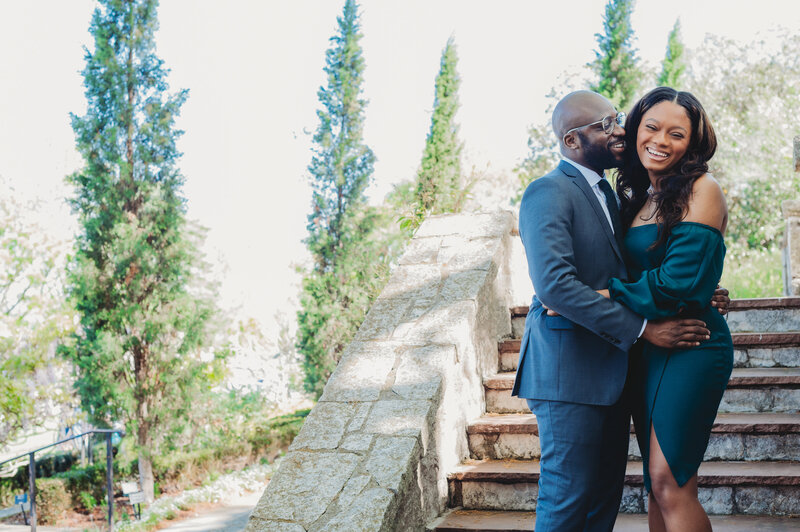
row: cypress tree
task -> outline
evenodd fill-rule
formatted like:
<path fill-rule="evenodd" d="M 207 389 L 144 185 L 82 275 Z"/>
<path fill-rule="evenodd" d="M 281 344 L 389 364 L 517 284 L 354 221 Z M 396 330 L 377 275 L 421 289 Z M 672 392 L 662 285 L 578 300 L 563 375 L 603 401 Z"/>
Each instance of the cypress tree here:
<path fill-rule="evenodd" d="M 303 354 L 306 390 L 319 396 L 347 343 L 351 340 L 381 285 L 384 264 L 378 253 L 376 240 L 372 237 L 378 215 L 367 204 L 365 190 L 371 179 L 375 158 L 370 148 L 363 143 L 362 134 L 366 101 L 361 97 L 364 63 L 360 43 L 360 19 L 356 1 L 346 0 L 342 15 L 337 18 L 338 32 L 330 39 L 331 45 L 326 54 L 327 86 L 319 88 L 318 96 L 321 107 L 317 112 L 319 125 L 313 138 L 314 154 L 308 168 L 312 186 L 312 211 L 308 217 L 308 236 L 305 241 L 313 260 L 313 267 L 304 275 L 298 320 L 298 350 Z"/>
<path fill-rule="evenodd" d="M 430 130 L 427 137 L 421 164 L 417 179 L 415 214 L 415 225 L 419 225 L 426 214 L 453 212 L 458 211 L 461 195 L 461 157 L 462 145 L 458 137 L 458 126 L 454 120 L 459 106 L 458 91 L 460 80 L 457 70 L 457 55 L 454 40 L 450 36 L 442 53 L 439 70 L 435 82 L 435 96 Z"/>
<path fill-rule="evenodd" d="M 681 28 L 680 19 L 677 19 L 668 37 L 667 49 L 665 57 L 662 63 L 662 70 L 658 79 L 658 84 L 662 86 L 667 86 L 679 89 L 681 84 L 681 79 L 686 67 L 684 55 L 684 45 L 681 39 Z"/>
<path fill-rule="evenodd" d="M 606 5 L 603 20 L 603 34 L 596 34 L 599 49 L 596 53 L 596 59 L 590 65 L 598 76 L 598 82 L 590 88 L 595 91 L 607 97 L 619 110 L 627 110 L 632 103 L 640 82 L 641 76 L 638 66 L 638 59 L 635 54 L 636 50 L 632 48 L 633 32 L 630 21 L 630 16 L 634 6 L 634 0 L 610 0 Z"/>
<path fill-rule="evenodd" d="M 100 0 L 89 27 L 94 39 L 94 51 L 86 50 L 83 74 L 88 105 L 85 116 L 71 115 L 77 146 L 85 166 L 67 179 L 76 188 L 71 203 L 81 225 L 68 275 L 70 294 L 81 319 L 72 343 L 63 350 L 79 369 L 76 384 L 84 410 L 97 425 L 108 426 L 122 419 L 127 433 L 135 438 L 141 485 L 148 499 L 154 498 L 152 461 L 170 421 L 190 416 L 192 398 L 207 368 L 197 353 L 206 341 L 206 326 L 212 303 L 196 294 L 193 274 L 201 263 L 185 219 L 185 201 L 180 192 L 184 179 L 175 165 L 180 155 L 175 144 L 181 132 L 173 124 L 187 96 L 186 89 L 167 95 L 167 70 L 155 53 L 154 34 L 157 28 L 157 0 Z"/>

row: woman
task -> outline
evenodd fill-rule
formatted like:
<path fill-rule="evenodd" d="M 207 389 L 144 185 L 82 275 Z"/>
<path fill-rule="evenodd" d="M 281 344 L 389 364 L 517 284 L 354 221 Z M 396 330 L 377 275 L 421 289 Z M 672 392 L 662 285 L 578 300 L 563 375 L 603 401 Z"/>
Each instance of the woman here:
<path fill-rule="evenodd" d="M 626 159 L 618 178 L 617 187 L 624 227 L 629 227 L 624 239 L 632 281 L 610 280 L 609 296 L 651 320 L 677 315 L 703 320 L 711 332 L 708 339 L 690 350 L 665 350 L 643 342 L 640 355 L 632 354 L 630 379 L 637 438 L 643 456 L 645 485 L 649 495 L 648 521 L 651 531 L 711 531 L 710 523 L 697 497 L 697 472 L 707 446 L 714 419 L 733 366 L 732 339 L 725 320 L 709 303 L 722 272 L 725 249 L 723 238 L 727 222 L 727 207 L 720 185 L 707 172 L 707 163 L 716 150 L 716 136 L 703 108 L 692 94 L 659 86 L 635 104 L 626 124 Z"/>

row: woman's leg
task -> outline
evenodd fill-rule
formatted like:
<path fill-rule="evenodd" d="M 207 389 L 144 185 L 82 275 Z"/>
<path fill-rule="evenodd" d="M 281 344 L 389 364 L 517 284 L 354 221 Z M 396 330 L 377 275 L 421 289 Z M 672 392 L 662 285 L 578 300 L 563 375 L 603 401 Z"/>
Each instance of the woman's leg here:
<path fill-rule="evenodd" d="M 652 494 L 656 501 L 666 530 L 670 532 L 711 532 L 712 528 L 709 520 L 697 497 L 697 475 L 693 476 L 683 487 L 679 487 L 673 476 L 665 457 L 658 442 L 655 431 L 651 424 L 650 442 L 649 469 L 651 482 Z"/>
<path fill-rule="evenodd" d="M 651 492 L 648 497 L 648 523 L 650 532 L 666 532 L 666 528 L 661 511 L 655 498 Z"/>

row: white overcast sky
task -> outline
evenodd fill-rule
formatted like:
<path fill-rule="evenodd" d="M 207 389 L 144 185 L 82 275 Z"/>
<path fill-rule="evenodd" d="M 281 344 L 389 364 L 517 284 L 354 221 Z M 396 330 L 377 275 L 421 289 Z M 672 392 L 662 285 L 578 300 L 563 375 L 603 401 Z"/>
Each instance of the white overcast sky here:
<path fill-rule="evenodd" d="M 222 303 L 269 326 L 276 311 L 292 309 L 286 303 L 297 295 L 298 281 L 290 265 L 304 260 L 303 238 L 310 199 L 306 168 L 310 160 L 310 134 L 316 128 L 317 90 L 324 81 L 324 55 L 344 0 L 161 0 L 157 52 L 171 70 L 171 89 L 191 89 L 177 125 L 186 132 L 179 143 L 189 216 L 210 229 L 206 252 L 212 262 L 221 264 Z M 370 197 L 378 202 L 394 183 L 414 177 L 429 126 L 434 81 L 442 48 L 451 34 L 458 45 L 461 107 L 458 118 L 470 162 L 510 170 L 526 154 L 527 126 L 544 118 L 546 95 L 563 71 L 575 70 L 594 58 L 595 34 L 601 31 L 605 0 L 363 0 L 361 7 L 365 69 L 364 94 L 369 101 L 364 136 L 378 158 Z M 41 199 L 47 214 L 41 222 L 57 237 L 68 238 L 77 229 L 63 200 L 72 192 L 63 183 L 64 176 L 80 167 L 68 114 L 85 112 L 82 80 L 83 46 L 92 44 L 88 32 L 93 0 L 0 0 L 0 175 L 20 199 Z M 800 0 L 674 0 L 670 2 L 638 1 L 632 19 L 641 58 L 655 68 L 663 56 L 668 32 L 680 16 L 687 47 L 699 46 L 707 32 L 746 41 L 778 25 L 800 32 Z"/>

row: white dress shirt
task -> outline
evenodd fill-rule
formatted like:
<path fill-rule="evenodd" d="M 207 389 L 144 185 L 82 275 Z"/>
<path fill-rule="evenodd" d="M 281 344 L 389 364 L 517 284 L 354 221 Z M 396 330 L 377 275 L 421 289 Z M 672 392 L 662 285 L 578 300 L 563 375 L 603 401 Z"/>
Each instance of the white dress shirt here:
<path fill-rule="evenodd" d="M 593 191 L 604 213 L 613 234 L 614 229 L 606 202 L 606 198 L 599 185 L 600 180 L 605 178 L 594 171 L 571 160 L 565 157 L 562 157 L 563 160 L 576 168 L 586 180 Z M 647 319 L 643 317 L 643 322 L 642 327 L 639 333 L 639 338 L 643 334 L 647 324 Z M 619 200 L 615 193 L 615 197 L 619 207 Z"/>
<path fill-rule="evenodd" d="M 605 196 L 600 188 L 599 183 L 604 177 L 598 174 L 594 171 L 571 160 L 563 156 L 563 160 L 578 169 L 594 192 L 610 226 L 613 234 L 614 233 L 614 229 L 607 206 Z M 619 205 L 619 201 L 617 197 L 618 207 Z"/>

